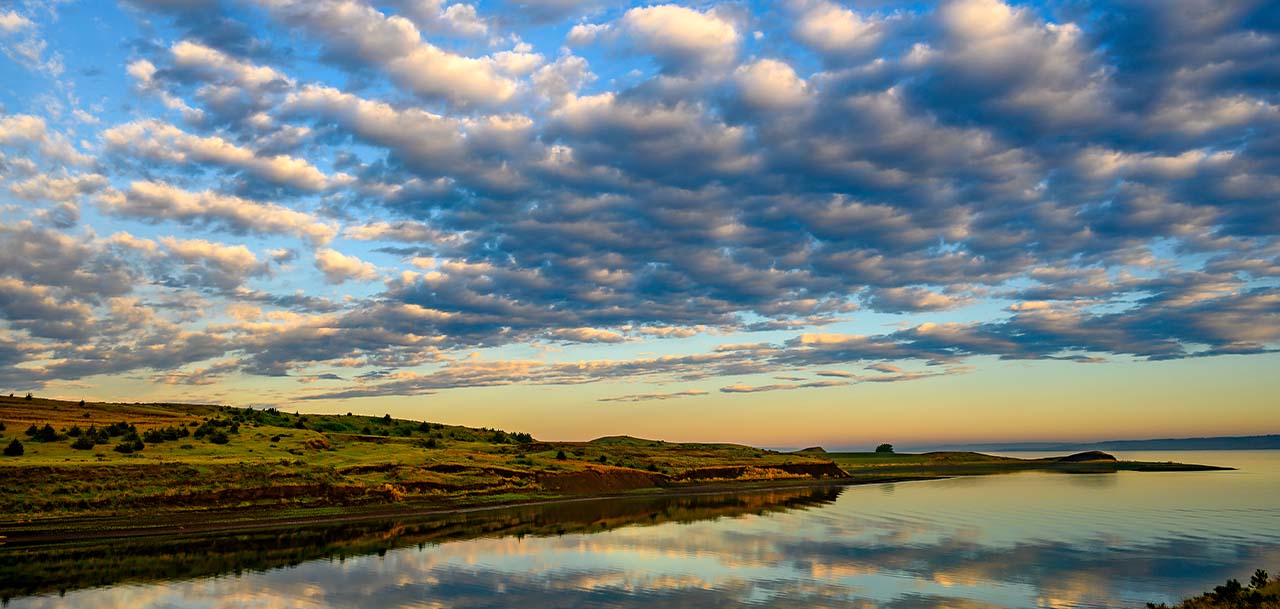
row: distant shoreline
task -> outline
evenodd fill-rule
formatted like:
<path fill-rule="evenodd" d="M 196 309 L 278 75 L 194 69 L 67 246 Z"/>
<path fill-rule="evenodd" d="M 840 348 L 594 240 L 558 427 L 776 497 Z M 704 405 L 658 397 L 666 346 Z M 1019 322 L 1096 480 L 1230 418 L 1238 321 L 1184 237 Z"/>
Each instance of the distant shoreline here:
<path fill-rule="evenodd" d="M 998 452 L 1074 452 L 1094 450 L 1111 451 L 1230 451 L 1253 450 L 1280 450 L 1280 434 L 1265 435 L 1168 438 L 1133 440 L 1110 440 L 1091 442 L 997 442 L 941 445 L 910 448 L 914 450 Z"/>

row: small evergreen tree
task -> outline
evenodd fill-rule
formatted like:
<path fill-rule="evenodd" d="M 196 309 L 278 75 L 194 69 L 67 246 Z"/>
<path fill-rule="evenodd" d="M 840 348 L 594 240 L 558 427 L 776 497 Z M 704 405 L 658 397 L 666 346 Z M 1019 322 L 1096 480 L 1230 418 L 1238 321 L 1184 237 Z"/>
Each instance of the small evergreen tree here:
<path fill-rule="evenodd" d="M 1260 589 L 1266 586 L 1269 582 L 1269 576 L 1268 572 L 1262 569 L 1257 569 L 1250 580 L 1251 587 L 1255 589 Z"/>
<path fill-rule="evenodd" d="M 894 451 L 892 444 L 885 443 L 878 446 L 875 451 L 877 453 L 893 453 Z"/>
<path fill-rule="evenodd" d="M 24 448 L 20 441 L 15 438 L 11 442 L 4 450 L 4 456 L 22 456 L 24 453 Z"/>
<path fill-rule="evenodd" d="M 567 456 L 565 452 L 563 450 L 559 450 L 556 455 L 555 458 L 556 460 L 560 460 L 562 461 L 567 460 Z"/>
<path fill-rule="evenodd" d="M 75 441 L 71 443 L 70 447 L 77 450 L 89 450 L 95 447 L 95 441 L 85 434 L 77 437 Z"/>
<path fill-rule="evenodd" d="M 5 431 L 6 427 L 4 423 L 2 422 L 0 422 L 0 432 L 1 432 Z"/>
<path fill-rule="evenodd" d="M 25 395 L 24 400 L 28 401 L 32 401 L 34 398 L 33 393 L 29 392 Z"/>

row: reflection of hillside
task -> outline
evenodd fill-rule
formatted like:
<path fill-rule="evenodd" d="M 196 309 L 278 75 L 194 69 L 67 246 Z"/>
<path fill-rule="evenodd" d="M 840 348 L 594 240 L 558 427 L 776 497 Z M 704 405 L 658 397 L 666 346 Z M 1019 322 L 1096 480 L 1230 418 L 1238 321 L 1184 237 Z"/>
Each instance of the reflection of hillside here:
<path fill-rule="evenodd" d="M 130 582 L 189 579 L 243 571 L 262 571 L 329 557 L 343 558 L 384 552 L 398 548 L 480 537 L 543 536 L 597 532 L 620 527 L 694 521 L 807 508 L 834 502 L 842 487 L 784 489 L 742 493 L 569 502 L 437 515 L 421 518 L 307 526 L 238 534 L 218 534 L 118 540 L 0 549 L 0 599 Z"/>

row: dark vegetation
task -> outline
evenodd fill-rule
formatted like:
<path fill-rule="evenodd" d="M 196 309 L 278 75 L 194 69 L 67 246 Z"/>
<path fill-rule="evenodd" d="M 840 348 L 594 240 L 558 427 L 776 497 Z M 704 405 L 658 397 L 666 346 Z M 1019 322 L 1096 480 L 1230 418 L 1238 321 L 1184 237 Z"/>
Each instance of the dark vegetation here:
<path fill-rule="evenodd" d="M 1250 579 L 1247 586 L 1236 579 L 1232 579 L 1199 596 L 1187 599 L 1174 605 L 1147 603 L 1148 609 L 1280 609 L 1280 580 L 1273 580 L 1265 570 L 1257 569 Z"/>

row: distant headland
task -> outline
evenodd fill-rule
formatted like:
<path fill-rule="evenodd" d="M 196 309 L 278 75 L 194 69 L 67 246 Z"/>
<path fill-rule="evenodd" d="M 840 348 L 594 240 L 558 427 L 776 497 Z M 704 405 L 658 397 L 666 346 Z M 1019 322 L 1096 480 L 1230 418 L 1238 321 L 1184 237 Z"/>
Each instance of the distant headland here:
<path fill-rule="evenodd" d="M 1150 439 L 1134 440 L 1113 440 L 1093 442 L 1006 442 L 938 445 L 926 446 L 920 449 L 998 452 L 1054 452 L 1107 451 L 1206 450 L 1267 450 L 1280 449 L 1280 433 L 1267 435 L 1200 437 Z"/>

